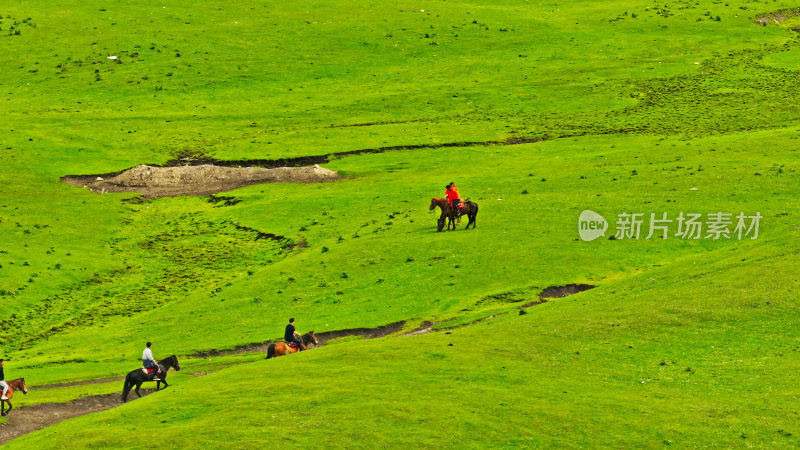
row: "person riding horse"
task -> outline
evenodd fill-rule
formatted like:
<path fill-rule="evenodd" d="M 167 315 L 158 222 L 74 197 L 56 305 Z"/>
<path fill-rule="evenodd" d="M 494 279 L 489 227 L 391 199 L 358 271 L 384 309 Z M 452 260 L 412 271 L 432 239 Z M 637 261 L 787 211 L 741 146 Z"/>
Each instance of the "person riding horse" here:
<path fill-rule="evenodd" d="M 458 224 L 460 224 L 461 208 L 461 199 L 457 188 L 453 181 L 446 186 L 446 191 L 445 195 L 449 203 L 453 210 L 457 212 L 458 216 Z"/>
<path fill-rule="evenodd" d="M 146 346 L 143 352 L 142 361 L 143 359 L 143 367 L 148 375 L 151 372 L 155 371 L 153 381 L 160 381 L 159 375 L 161 371 L 159 366 L 155 360 L 152 353 L 151 348 L 152 343 L 147 341 Z"/>
<path fill-rule="evenodd" d="M 284 338 L 287 343 L 296 345 L 299 351 L 305 350 L 304 346 L 296 331 L 294 324 L 294 318 L 290 318 L 288 324 L 286 325 Z"/>

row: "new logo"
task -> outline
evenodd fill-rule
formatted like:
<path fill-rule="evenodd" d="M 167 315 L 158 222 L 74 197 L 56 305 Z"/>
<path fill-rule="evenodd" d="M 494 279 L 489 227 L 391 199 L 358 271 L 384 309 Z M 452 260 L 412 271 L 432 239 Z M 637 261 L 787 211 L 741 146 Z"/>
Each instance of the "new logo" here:
<path fill-rule="evenodd" d="M 594 211 L 588 210 L 581 211 L 579 218 L 579 232 L 580 238 L 584 241 L 591 241 L 599 237 L 604 236 L 606 231 L 608 228 L 608 223 L 604 217 Z"/>

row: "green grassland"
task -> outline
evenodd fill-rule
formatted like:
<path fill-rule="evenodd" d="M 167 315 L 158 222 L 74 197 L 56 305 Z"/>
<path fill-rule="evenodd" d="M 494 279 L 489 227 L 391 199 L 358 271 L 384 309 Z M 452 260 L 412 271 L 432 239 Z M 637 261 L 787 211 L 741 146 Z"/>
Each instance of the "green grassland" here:
<path fill-rule="evenodd" d="M 31 392 L 15 399 L 15 407 L 116 392 L 122 382 L 36 390 L 43 385 L 120 376 L 136 367 L 145 341 L 153 341 L 156 358 L 177 354 L 184 370 L 170 375 L 170 389 L 106 411 L 65 421 L 10 442 L 9 448 L 151 447 L 157 442 L 180 447 L 470 448 L 529 447 L 795 447 L 799 444 L 798 385 L 797 218 L 800 157 L 800 38 L 796 16 L 760 27 L 757 15 L 798 7 L 788 1 L 574 2 L 260 2 L 46 2 L 35 0 L 0 5 L 0 296 L 0 357 L 6 357 L 6 378 L 25 377 Z M 115 173 L 142 164 L 162 164 L 187 155 L 238 162 L 331 154 L 327 167 L 346 176 L 332 183 L 255 185 L 222 194 L 235 203 L 208 197 L 143 198 L 135 194 L 98 194 L 59 182 L 61 176 Z M 720 213 L 762 216 L 758 238 L 684 239 L 677 237 L 609 240 L 618 214 Z M 375 339 L 343 337 L 306 353 L 265 361 L 260 353 L 201 357 L 206 352 L 277 339 L 292 315 L 304 333 L 375 327 L 404 321 L 406 331 L 431 320 L 437 332 Z M 480 207 L 475 230 L 438 233 L 429 203 L 452 180 Z M 607 237 L 584 243 L 577 234 L 577 217 L 588 208 L 611 222 Z M 572 283 L 596 284 L 596 289 L 530 306 L 544 288 Z"/>

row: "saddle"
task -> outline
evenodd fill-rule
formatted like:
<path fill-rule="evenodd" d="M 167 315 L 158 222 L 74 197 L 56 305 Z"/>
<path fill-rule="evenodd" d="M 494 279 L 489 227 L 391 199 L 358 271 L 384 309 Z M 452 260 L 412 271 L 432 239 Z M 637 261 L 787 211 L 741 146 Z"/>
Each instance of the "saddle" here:
<path fill-rule="evenodd" d="M 145 375 L 150 376 L 150 374 L 157 371 L 159 369 L 155 368 L 146 368 L 142 367 L 142 370 Z"/>
<path fill-rule="evenodd" d="M 285 344 L 291 348 L 296 349 L 298 349 L 299 346 L 298 345 L 293 343 L 285 342 Z"/>

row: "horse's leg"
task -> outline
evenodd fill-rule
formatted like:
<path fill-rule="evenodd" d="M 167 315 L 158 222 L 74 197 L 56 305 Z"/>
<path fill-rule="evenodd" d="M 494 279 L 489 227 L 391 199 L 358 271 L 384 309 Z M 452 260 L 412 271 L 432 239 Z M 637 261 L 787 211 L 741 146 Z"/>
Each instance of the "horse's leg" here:
<path fill-rule="evenodd" d="M 160 385 L 162 381 L 160 380 L 158 380 L 157 383 L 157 389 L 155 390 L 159 391 L 160 389 Z"/>
<path fill-rule="evenodd" d="M 142 384 L 142 382 L 138 382 L 140 383 L 136 384 L 135 392 L 140 399 L 141 397 L 141 395 L 139 391 Z"/>
<path fill-rule="evenodd" d="M 5 400 L 1 400 L 3 401 L 0 401 L 0 416 L 4 416 L 6 415 L 5 406 L 6 401 Z"/>

